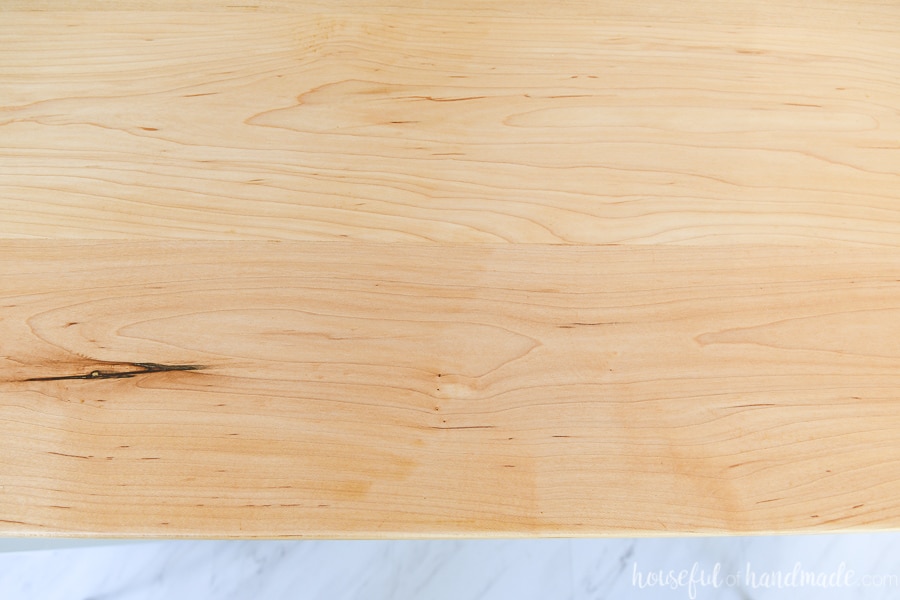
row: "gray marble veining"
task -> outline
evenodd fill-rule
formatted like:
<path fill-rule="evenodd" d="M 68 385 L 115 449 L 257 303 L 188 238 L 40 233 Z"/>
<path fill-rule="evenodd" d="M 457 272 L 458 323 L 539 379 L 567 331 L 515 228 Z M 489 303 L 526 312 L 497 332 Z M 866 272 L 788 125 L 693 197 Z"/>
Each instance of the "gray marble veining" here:
<path fill-rule="evenodd" d="M 283 599 L 364 600 L 599 600 L 614 599 L 757 600 L 817 598 L 872 599 L 900 597 L 900 533 L 846 535 L 694 538 L 398 541 L 173 541 L 8 553 L 0 554 L 0 597 L 4 600 L 279 600 Z M 802 575 L 809 579 L 802 585 L 796 585 Z"/>

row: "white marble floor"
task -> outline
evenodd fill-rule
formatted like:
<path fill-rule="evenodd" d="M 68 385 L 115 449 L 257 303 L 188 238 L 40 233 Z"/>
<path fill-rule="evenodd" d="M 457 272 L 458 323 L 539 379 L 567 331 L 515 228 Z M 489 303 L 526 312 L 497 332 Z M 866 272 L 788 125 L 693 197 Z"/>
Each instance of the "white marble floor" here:
<path fill-rule="evenodd" d="M 241 542 L 197 541 L 151 542 L 0 554 L 0 598 L 8 600 L 269 600 L 293 599 L 478 600 L 597 600 L 611 598 L 752 600 L 817 598 L 900 598 L 900 533 L 852 535 L 712 538 L 446 541 L 359 541 Z"/>

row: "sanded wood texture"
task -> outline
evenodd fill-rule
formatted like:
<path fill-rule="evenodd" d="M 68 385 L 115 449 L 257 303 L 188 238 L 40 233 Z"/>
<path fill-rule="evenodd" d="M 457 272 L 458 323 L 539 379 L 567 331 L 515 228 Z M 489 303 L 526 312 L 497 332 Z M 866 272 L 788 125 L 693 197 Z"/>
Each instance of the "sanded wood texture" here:
<path fill-rule="evenodd" d="M 336 2 L 0 1 L 0 534 L 11 535 L 226 537 L 406 537 L 694 534 L 895 529 L 900 526 L 900 79 L 900 4 L 872 2 L 515 2 L 341 0 Z"/>
<path fill-rule="evenodd" d="M 203 12 L 214 3 L 150 3 L 156 10 L 94 11 L 90 2 L 8 3 L 0 21 L 0 129 L 4 149 L 0 235 L 8 237 L 363 240 L 384 241 L 595 243 L 839 243 L 897 245 L 900 222 L 900 34 L 900 3 L 835 2 L 801 8 L 779 2 L 654 2 L 632 10 L 604 1 L 559 8 L 556 3 L 446 2 L 413 5 L 281 2 L 267 10 L 236 7 Z"/>

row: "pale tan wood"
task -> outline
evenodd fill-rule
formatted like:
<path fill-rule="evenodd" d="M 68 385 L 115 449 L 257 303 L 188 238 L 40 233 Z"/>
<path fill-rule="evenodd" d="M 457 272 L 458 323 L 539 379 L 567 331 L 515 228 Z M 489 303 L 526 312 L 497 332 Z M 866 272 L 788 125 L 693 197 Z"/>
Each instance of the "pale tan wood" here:
<path fill-rule="evenodd" d="M 274 0 L 228 4 L 219 0 L 0 0 L 0 534 L 211 537 L 377 537 L 808 532 L 898 528 L 900 242 L 900 5 L 895 2 L 651 1 L 641 2 Z"/>
<path fill-rule="evenodd" d="M 900 77 L 900 4 L 893 2 L 571 2 L 290 2 L 117 2 L 5 1 L 0 6 L 0 236 L 10 238 L 348 239 L 407 242 L 869 245 L 896 246 L 900 236 Z"/>
<path fill-rule="evenodd" d="M 330 537 L 712 533 L 896 528 L 900 522 L 900 488 L 897 393 L 900 382 L 900 252 L 892 249 L 730 248 L 419 245 L 294 242 L 115 242 L 7 241 L 0 243 L 0 490 L 0 533 L 17 534 Z M 113 378 L 111 374 L 146 370 L 142 363 L 188 368 Z"/>

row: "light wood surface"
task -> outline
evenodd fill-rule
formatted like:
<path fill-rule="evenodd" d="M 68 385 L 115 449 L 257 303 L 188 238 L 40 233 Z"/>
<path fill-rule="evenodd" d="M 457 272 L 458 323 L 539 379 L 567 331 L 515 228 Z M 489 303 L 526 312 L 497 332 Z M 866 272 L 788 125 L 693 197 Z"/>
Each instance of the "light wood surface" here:
<path fill-rule="evenodd" d="M 900 396 L 900 4 L 886 2 L 515 2 L 345 0 L 294 2 L 0 0 L 0 533 L 7 535 L 227 537 L 407 537 L 705 534 L 892 529 L 900 528 Z"/>
<path fill-rule="evenodd" d="M 116 11 L 89 11 L 121 2 L 11 3 L 0 23 L 0 131 L 3 137 L 0 237 L 157 239 L 266 239 L 466 242 L 734 244 L 738 243 L 896 245 L 900 231 L 900 42 L 900 3 L 826 2 L 800 7 L 780 2 L 589 2 L 559 8 L 558 3 L 482 2 L 339 3 L 275 2 L 256 10 L 202 2 L 126 3 Z"/>
<path fill-rule="evenodd" d="M 900 252 L 775 249 L 697 249 L 386 245 L 355 243 L 117 243 L 5 242 L 0 274 L 5 283 L 0 428 L 5 445 L 3 523 L 7 532 L 58 531 L 83 533 L 280 536 L 563 534 L 809 530 L 894 524 L 899 493 L 896 394 L 900 378 Z M 144 362 L 186 369 L 142 373 Z"/>

